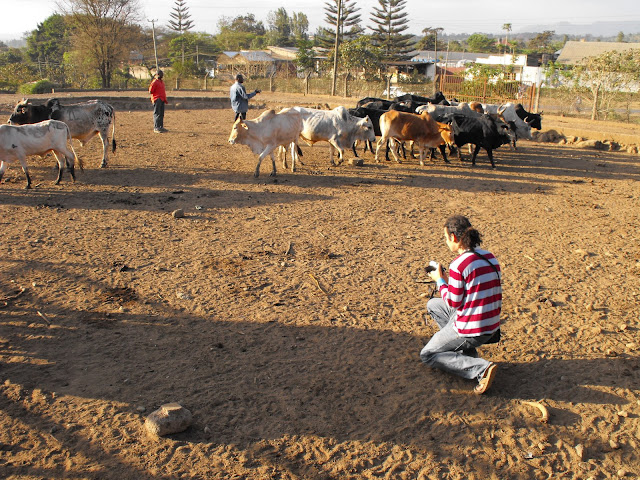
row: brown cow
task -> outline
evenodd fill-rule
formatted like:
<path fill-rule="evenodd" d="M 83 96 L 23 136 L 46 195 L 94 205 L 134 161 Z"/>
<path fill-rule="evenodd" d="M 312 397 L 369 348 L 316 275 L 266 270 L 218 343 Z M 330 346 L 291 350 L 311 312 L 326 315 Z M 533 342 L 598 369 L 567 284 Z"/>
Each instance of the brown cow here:
<path fill-rule="evenodd" d="M 406 113 L 392 110 L 387 112 L 380 117 L 380 125 L 381 137 L 378 142 L 375 156 L 377 164 L 378 160 L 378 153 L 381 146 L 386 145 L 388 140 L 391 139 L 398 141 L 412 141 L 418 145 L 420 154 L 420 165 L 424 165 L 424 161 L 426 148 L 433 148 L 442 146 L 442 152 L 445 144 L 450 145 L 454 142 L 452 126 L 446 124 L 437 122 L 426 112 L 419 115 L 410 113 Z M 397 163 L 401 163 L 394 150 L 391 151 Z"/>

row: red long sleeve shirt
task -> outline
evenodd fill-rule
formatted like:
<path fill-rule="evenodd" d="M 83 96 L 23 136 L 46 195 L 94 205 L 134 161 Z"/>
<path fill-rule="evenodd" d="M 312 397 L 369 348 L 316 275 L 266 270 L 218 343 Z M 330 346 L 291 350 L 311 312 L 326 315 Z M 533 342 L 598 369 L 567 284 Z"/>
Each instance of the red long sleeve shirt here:
<path fill-rule="evenodd" d="M 168 103 L 166 95 L 165 85 L 162 79 L 156 78 L 151 82 L 149 89 L 151 96 L 151 102 L 154 103 L 158 98 L 162 100 L 166 105 Z"/>

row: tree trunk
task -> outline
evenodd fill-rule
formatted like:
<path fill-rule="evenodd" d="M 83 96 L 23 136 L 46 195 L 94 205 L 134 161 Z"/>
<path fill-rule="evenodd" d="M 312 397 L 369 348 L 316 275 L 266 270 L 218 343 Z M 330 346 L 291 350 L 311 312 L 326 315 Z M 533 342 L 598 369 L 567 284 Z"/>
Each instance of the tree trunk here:
<path fill-rule="evenodd" d="M 597 108 L 599 100 L 599 96 L 600 84 L 598 84 L 594 87 L 593 92 L 593 102 L 592 109 L 591 120 L 596 120 L 597 118 Z"/>

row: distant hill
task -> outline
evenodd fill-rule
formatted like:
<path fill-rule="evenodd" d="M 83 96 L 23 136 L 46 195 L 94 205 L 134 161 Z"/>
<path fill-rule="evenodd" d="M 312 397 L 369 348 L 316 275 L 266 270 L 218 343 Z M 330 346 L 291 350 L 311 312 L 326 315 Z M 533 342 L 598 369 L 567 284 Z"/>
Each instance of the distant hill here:
<path fill-rule="evenodd" d="M 640 33 L 640 21 L 622 21 L 616 22 L 604 21 L 600 21 L 590 24 L 575 24 L 568 22 L 560 22 L 553 24 L 544 24 L 528 26 L 522 29 L 518 30 L 518 33 L 533 32 L 554 31 L 558 35 L 576 35 L 574 36 L 588 35 L 592 37 L 615 37 L 620 31 L 626 35 Z"/>

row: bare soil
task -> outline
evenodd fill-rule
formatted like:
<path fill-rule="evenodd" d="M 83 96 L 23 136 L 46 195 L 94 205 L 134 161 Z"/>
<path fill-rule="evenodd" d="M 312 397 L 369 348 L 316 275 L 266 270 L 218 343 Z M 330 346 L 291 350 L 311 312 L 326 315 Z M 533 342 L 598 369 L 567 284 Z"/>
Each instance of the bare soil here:
<path fill-rule="evenodd" d="M 99 169 L 101 146 L 96 138 L 84 147 L 73 144 L 86 165 L 74 185 L 67 173 L 56 187 L 53 158 L 29 159 L 35 188 L 26 192 L 23 172 L 11 164 L 0 186 L 0 477 L 11 479 L 458 479 L 637 478 L 640 474 L 640 363 L 639 354 L 640 248 L 638 243 L 640 172 L 639 156 L 523 141 L 516 152 L 504 147 L 496 151 L 497 169 L 491 169 L 483 152 L 475 168 L 454 158 L 449 166 L 440 159 L 421 167 L 417 161 L 375 163 L 370 152 L 363 155 L 364 165 L 330 167 L 326 143 L 304 148 L 303 163 L 295 174 L 278 164 L 278 176 L 269 178 L 270 162 L 263 162 L 260 178 L 254 179 L 255 156 L 244 146 L 230 146 L 227 141 L 234 114 L 228 109 L 169 108 L 164 122 L 170 133 L 153 135 L 150 105 L 147 110 L 118 110 L 116 132 L 118 147 L 107 169 Z M 422 317 L 431 290 L 422 267 L 432 258 L 448 264 L 453 258 L 442 238 L 443 219 L 454 213 L 466 214 L 484 235 L 484 245 L 499 257 L 504 273 L 503 341 L 481 349 L 482 356 L 499 364 L 496 382 L 485 396 L 474 396 L 472 383 L 422 365 L 417 354 L 436 329 Z M 181 433 L 155 439 L 144 430 L 145 417 L 167 402 L 178 402 L 193 413 L 193 425 Z M 337 104 L 336 99 L 261 94 L 257 105 Z M 547 423 L 541 422 L 541 412 L 525 402 L 540 401 L 551 414 Z M 19 97 L 2 97 L 0 104 L 11 106 Z M 184 209 L 185 218 L 171 216 L 176 209 Z"/>

